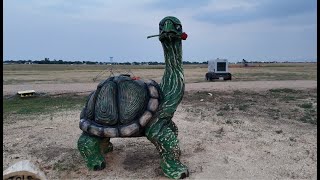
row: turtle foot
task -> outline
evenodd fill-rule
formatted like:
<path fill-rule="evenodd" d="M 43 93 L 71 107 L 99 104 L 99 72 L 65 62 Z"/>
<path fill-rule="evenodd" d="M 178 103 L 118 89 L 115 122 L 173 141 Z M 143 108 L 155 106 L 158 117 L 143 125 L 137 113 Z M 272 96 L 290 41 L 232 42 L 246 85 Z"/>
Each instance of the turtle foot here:
<path fill-rule="evenodd" d="M 82 133 L 78 141 L 78 151 L 79 149 L 81 155 L 84 159 L 86 162 L 88 169 L 93 170 L 101 170 L 105 168 L 106 166 L 105 158 L 101 152 L 102 151 L 101 147 L 104 142 L 108 143 L 105 145 L 109 144 L 108 141 L 103 141 L 103 139 L 98 137 L 87 135 L 89 134 L 83 133 Z M 107 146 L 102 146 L 105 147 L 109 147 Z"/>
<path fill-rule="evenodd" d="M 178 144 L 178 140 L 176 135 L 173 129 L 177 129 L 172 122 L 171 126 L 165 126 L 161 128 L 161 122 L 158 123 L 160 124 L 154 124 L 155 129 L 150 129 L 146 134 L 147 138 L 156 146 L 160 154 L 162 159 L 160 165 L 165 175 L 170 178 L 175 179 L 181 179 L 185 178 L 189 176 L 189 172 L 187 166 L 186 166 L 181 163 L 179 159 L 181 152 Z M 157 132 L 157 128 L 161 130 Z"/>
<path fill-rule="evenodd" d="M 165 160 L 161 162 L 161 167 L 165 175 L 170 178 L 175 179 L 183 179 L 189 176 L 189 172 L 187 166 L 183 165 L 180 161 L 176 160 Z"/>
<path fill-rule="evenodd" d="M 92 170 L 97 171 L 104 169 L 106 167 L 106 163 L 104 158 L 101 156 L 97 156 L 93 157 L 88 157 L 87 160 L 87 165 L 88 169 Z"/>

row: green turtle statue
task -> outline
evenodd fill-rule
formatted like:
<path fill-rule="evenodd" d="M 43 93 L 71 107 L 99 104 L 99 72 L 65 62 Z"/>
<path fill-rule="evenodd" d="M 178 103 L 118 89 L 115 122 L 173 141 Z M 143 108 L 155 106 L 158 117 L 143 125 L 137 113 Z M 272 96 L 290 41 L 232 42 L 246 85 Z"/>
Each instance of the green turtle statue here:
<path fill-rule="evenodd" d="M 99 84 L 96 90 L 91 93 L 80 115 L 80 122 L 79 127 L 83 132 L 78 141 L 78 148 L 81 155 L 85 160 L 88 168 L 92 170 L 100 170 L 106 167 L 105 159 L 103 155 L 113 150 L 113 146 L 109 139 L 116 137 L 145 137 L 155 145 L 161 156 L 161 161 L 160 165 L 164 173 L 167 177 L 175 179 L 184 178 L 189 176 L 188 168 L 180 162 L 179 158 L 181 154 L 177 138 L 178 134 L 178 128 L 172 120 L 174 114 L 183 97 L 185 88 L 182 61 L 182 40 L 187 39 L 187 34 L 182 31 L 182 25 L 179 19 L 172 16 L 168 16 L 161 20 L 159 24 L 159 35 L 150 36 L 147 38 L 158 36 L 163 48 L 165 60 L 165 70 L 162 80 L 160 84 L 152 80 L 147 80 L 137 79 L 122 75 L 110 77 Z"/>

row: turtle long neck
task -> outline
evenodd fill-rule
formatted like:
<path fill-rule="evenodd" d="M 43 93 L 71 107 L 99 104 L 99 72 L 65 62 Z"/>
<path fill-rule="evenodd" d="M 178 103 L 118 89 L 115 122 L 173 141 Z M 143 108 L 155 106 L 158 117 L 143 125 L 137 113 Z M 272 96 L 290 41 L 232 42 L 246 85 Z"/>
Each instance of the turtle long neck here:
<path fill-rule="evenodd" d="M 161 105 L 159 118 L 169 118 L 171 119 L 178 106 L 181 101 L 184 94 L 184 75 L 182 65 L 182 44 L 181 39 L 177 39 L 173 40 L 166 40 L 162 41 L 162 46 L 164 51 L 165 63 L 165 71 L 160 85 L 163 95 L 163 99 Z"/>

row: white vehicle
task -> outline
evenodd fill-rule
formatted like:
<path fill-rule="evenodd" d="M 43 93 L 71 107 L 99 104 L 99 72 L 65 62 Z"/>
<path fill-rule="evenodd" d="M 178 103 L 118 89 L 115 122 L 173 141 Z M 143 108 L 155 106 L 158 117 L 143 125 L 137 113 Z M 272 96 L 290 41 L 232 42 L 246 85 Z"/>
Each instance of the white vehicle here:
<path fill-rule="evenodd" d="M 227 59 L 222 59 L 216 58 L 218 59 L 210 60 L 208 62 L 208 73 L 206 73 L 206 80 L 211 81 L 215 79 L 226 80 L 232 80 L 231 73 L 229 73 L 228 66 L 229 64 Z"/>

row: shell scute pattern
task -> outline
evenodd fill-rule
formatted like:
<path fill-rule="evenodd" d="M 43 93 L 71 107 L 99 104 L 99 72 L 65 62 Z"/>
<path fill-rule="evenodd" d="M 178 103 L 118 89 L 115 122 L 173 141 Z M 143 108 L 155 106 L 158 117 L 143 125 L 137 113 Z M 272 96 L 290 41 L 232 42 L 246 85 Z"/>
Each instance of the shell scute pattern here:
<path fill-rule="evenodd" d="M 143 112 L 146 106 L 146 103 L 148 99 L 148 94 L 146 90 L 146 86 L 145 84 L 141 85 L 138 83 L 134 81 L 125 81 L 118 84 L 118 100 L 119 116 L 119 120 L 121 124 L 127 124 L 131 122 L 138 116 L 140 116 Z"/>
<path fill-rule="evenodd" d="M 89 95 L 86 105 L 80 116 L 80 129 L 92 135 L 103 137 L 121 137 L 142 136 L 139 134 L 152 118 L 154 114 L 159 108 L 161 94 L 159 86 L 155 81 L 151 80 L 144 81 L 140 80 L 133 80 L 129 77 L 125 76 L 115 76 L 103 81 L 98 85 L 96 90 Z"/>
<path fill-rule="evenodd" d="M 96 91 L 92 92 L 89 96 L 88 99 L 84 112 L 85 112 L 84 115 L 87 119 L 93 120 L 94 103 L 94 98 Z"/>
<path fill-rule="evenodd" d="M 95 101 L 95 111 L 94 109 L 95 115 L 95 122 L 102 124 L 109 125 L 113 125 L 117 124 L 118 118 L 118 112 L 116 96 L 117 90 L 117 86 L 115 82 L 109 81 L 109 82 L 104 84 L 101 88 L 97 97 Z"/>

